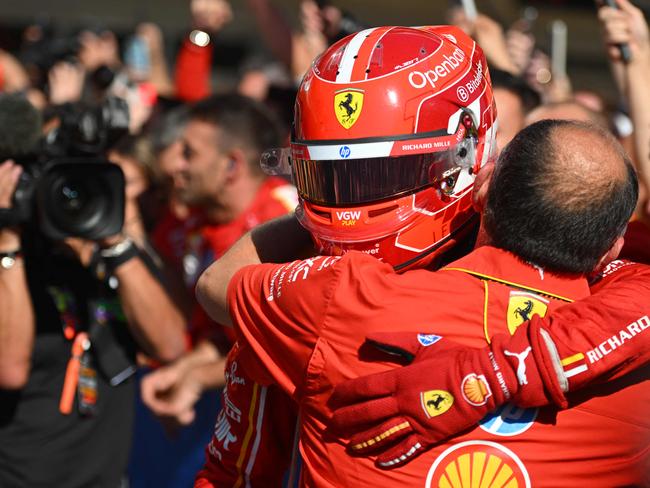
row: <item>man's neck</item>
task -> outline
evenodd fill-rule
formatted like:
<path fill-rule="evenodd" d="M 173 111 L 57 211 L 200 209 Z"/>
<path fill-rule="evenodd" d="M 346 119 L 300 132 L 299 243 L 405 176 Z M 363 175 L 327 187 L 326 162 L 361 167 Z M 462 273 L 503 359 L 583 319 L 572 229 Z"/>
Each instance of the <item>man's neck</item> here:
<path fill-rule="evenodd" d="M 248 209 L 255 199 L 258 191 L 265 179 L 257 179 L 251 178 L 246 180 L 241 180 L 225 189 L 222 195 L 205 208 L 205 214 L 209 222 L 215 224 L 224 224 L 232 221 L 236 219 L 244 212 Z"/>
<path fill-rule="evenodd" d="M 493 245 L 492 240 L 486 230 L 484 226 L 483 219 L 481 219 L 479 227 L 474 246 L 474 249 L 478 248 L 482 246 L 489 246 Z"/>

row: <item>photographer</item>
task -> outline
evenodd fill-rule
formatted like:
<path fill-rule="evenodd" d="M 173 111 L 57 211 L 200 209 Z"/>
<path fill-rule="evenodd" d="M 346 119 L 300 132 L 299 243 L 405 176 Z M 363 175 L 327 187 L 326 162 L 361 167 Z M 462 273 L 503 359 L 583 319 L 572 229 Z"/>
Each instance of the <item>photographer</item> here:
<path fill-rule="evenodd" d="M 45 233 L 39 215 L 17 225 L 0 227 L 0 486 L 120 486 L 128 457 L 133 419 L 135 353 L 139 349 L 159 362 L 170 362 L 184 350 L 183 319 L 141 258 L 133 242 L 120 234 L 91 240 L 73 236 L 57 240 Z M 37 112 L 25 100 L 0 96 L 0 155 L 22 155 L 31 151 L 40 134 L 40 119 Z M 15 193 L 25 169 L 11 160 L 0 163 L 0 216 L 9 214 L 17 199 Z M 79 168 L 92 164 L 84 161 Z"/>

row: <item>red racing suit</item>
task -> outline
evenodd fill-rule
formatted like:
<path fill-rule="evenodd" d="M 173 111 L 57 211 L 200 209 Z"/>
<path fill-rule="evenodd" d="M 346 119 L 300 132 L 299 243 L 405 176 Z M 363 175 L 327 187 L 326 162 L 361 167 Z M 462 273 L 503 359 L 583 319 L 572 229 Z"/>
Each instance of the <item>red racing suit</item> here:
<path fill-rule="evenodd" d="M 568 486 L 588 481 L 595 486 L 643 485 L 648 466 L 650 425 L 642 412 L 650 397 L 647 367 L 609 383 L 604 391 L 585 391 L 572 399 L 572 409 L 557 412 L 554 408 L 524 410 L 506 405 L 469 433 L 437 447 L 403 467 L 391 472 L 378 471 L 370 460 L 349 458 L 344 449 L 345 439 L 330 439 L 324 435 L 330 412 L 326 403 L 333 385 L 345 379 L 394 367 L 386 363 L 363 363 L 358 360 L 358 349 L 368 332 L 403 330 L 435 333 L 470 346 L 482 347 L 492 334 L 512 331 L 532 314 L 544 315 L 568 302 L 588 296 L 587 281 L 562 278 L 520 262 L 512 254 L 484 246 L 436 274 L 421 269 L 398 275 L 388 266 L 362 254 L 351 253 L 342 258 L 320 257 L 283 265 L 263 265 L 244 268 L 232 279 L 229 290 L 230 309 L 239 330 L 243 363 L 252 377 L 262 384 L 275 383 L 298 401 L 302 418 L 301 451 L 304 461 L 304 485 L 309 486 L 343 486 L 403 483 L 428 486 L 465 486 L 458 479 L 490 486 Z M 593 337 L 568 334 L 576 354 L 563 358 L 574 382 L 597 355 L 579 354 L 605 329 L 596 329 Z M 602 366 L 608 363 L 608 351 L 647 337 L 644 320 L 629 323 L 627 338 L 620 335 L 600 349 Z M 520 353 L 520 367 L 525 375 L 526 354 Z M 631 368 L 648 359 L 639 355 Z"/>

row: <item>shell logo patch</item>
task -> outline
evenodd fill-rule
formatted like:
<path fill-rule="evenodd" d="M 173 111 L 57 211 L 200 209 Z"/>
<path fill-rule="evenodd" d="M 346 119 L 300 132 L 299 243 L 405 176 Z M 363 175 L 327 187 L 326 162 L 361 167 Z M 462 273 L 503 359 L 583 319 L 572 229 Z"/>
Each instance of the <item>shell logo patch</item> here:
<path fill-rule="evenodd" d="M 473 373 L 466 376 L 461 383 L 461 389 L 463 397 L 468 403 L 474 406 L 481 406 L 487 403 L 488 398 L 492 396 L 492 393 L 486 380 L 484 375 L 477 375 Z"/>
<path fill-rule="evenodd" d="M 508 329 L 511 335 L 515 332 L 518 326 L 531 319 L 533 315 L 537 314 L 541 317 L 544 317 L 547 311 L 549 301 L 538 295 L 529 292 L 515 291 L 511 291 L 509 301 L 507 313 L 507 321 Z"/>
<path fill-rule="evenodd" d="M 471 488 L 475 487 L 488 488 L 531 488 L 530 478 L 525 466 L 515 453 L 499 444 L 487 441 L 468 441 L 450 447 L 438 456 L 429 470 L 425 484 L 425 488 Z"/>
<path fill-rule="evenodd" d="M 345 129 L 349 129 L 355 124 L 359 117 L 363 108 L 364 96 L 363 90 L 355 89 L 348 89 L 337 91 L 334 98 L 334 109 L 337 120 Z"/>
<path fill-rule="evenodd" d="M 452 406 L 454 402 L 454 397 L 449 392 L 442 390 L 431 390 L 421 393 L 421 405 L 428 418 L 431 418 L 442 414 L 448 411 Z"/>

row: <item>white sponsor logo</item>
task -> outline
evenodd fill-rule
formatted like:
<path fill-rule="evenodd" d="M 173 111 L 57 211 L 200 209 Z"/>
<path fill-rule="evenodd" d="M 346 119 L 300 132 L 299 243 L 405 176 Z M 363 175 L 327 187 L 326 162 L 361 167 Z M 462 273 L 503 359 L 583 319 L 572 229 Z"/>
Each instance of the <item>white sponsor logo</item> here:
<path fill-rule="evenodd" d="M 230 399 L 227 393 L 228 392 L 224 392 L 223 399 L 224 397 L 224 410 L 226 415 L 238 423 L 241 423 L 241 411 Z"/>
<path fill-rule="evenodd" d="M 361 216 L 361 211 L 337 211 L 336 214 L 338 219 L 341 220 L 359 220 Z"/>
<path fill-rule="evenodd" d="M 410 144 L 403 144 L 401 149 L 403 150 L 401 151 L 411 151 L 427 149 L 432 149 L 433 147 L 433 143 L 429 142 L 430 143 Z"/>
<path fill-rule="evenodd" d="M 317 271 L 320 271 L 330 266 L 340 259 L 342 257 L 338 256 L 327 256 L 329 257 L 324 257 Z"/>
<path fill-rule="evenodd" d="M 284 278 L 286 274 L 286 266 L 282 266 L 276 270 L 270 281 L 269 289 L 269 293 L 266 297 L 267 301 L 272 301 L 276 298 L 279 298 L 281 295 L 281 289 Z"/>
<path fill-rule="evenodd" d="M 438 80 L 446 77 L 458 68 L 465 59 L 465 55 L 461 48 L 457 48 L 450 56 L 445 55 L 443 56 L 444 60 L 438 65 L 424 72 L 418 71 L 413 71 L 409 74 L 408 79 L 409 82 L 414 88 L 419 89 L 423 88 L 428 84 L 434 89 Z"/>
<path fill-rule="evenodd" d="M 231 426 L 226 415 L 226 411 L 223 410 L 219 413 L 214 432 L 214 436 L 213 443 L 215 440 L 223 445 L 223 449 L 228 450 L 230 443 L 237 442 L 237 436 L 231 433 Z"/>
<path fill-rule="evenodd" d="M 603 277 L 607 276 L 624 267 L 634 264 L 633 262 L 628 262 L 621 260 L 615 260 L 610 262 L 601 273 Z"/>
<path fill-rule="evenodd" d="M 483 70 L 482 63 L 479 62 L 477 65 L 477 70 L 474 78 L 465 84 L 457 88 L 457 95 L 458 99 L 462 102 L 467 102 L 472 94 L 480 87 L 480 83 L 483 76 Z"/>
<path fill-rule="evenodd" d="M 467 102 L 469 98 L 469 94 L 464 86 L 461 86 L 457 88 L 457 95 L 458 99 L 462 102 Z"/>
<path fill-rule="evenodd" d="M 445 37 L 451 41 L 452 43 L 457 44 L 457 41 L 455 37 L 451 34 L 441 34 Z"/>
<path fill-rule="evenodd" d="M 587 352 L 587 357 L 592 364 L 602 359 L 616 349 L 622 346 L 626 341 L 630 340 L 650 327 L 650 320 L 647 315 L 632 323 L 611 337 L 604 341 L 592 350 Z"/>
<path fill-rule="evenodd" d="M 477 69 L 475 77 L 471 80 L 465 85 L 470 94 L 472 94 L 480 87 L 480 83 L 483 76 L 483 69 L 482 64 L 480 61 L 477 65 Z"/>
<path fill-rule="evenodd" d="M 289 286 L 299 280 L 304 280 L 308 278 L 309 274 L 312 270 L 320 271 L 330 266 L 339 260 L 341 256 L 319 256 L 317 257 L 308 259 L 301 261 L 296 261 L 283 265 L 276 270 L 269 281 L 269 291 L 266 297 L 267 301 L 271 302 L 281 297 L 285 286 Z"/>
<path fill-rule="evenodd" d="M 441 141 L 437 141 L 424 143 L 408 144 L 404 144 L 400 147 L 402 151 L 418 151 L 428 149 L 437 149 L 441 148 L 450 147 L 451 143 L 449 140 L 445 140 Z"/>
<path fill-rule="evenodd" d="M 499 366 L 492 352 L 488 352 L 488 355 L 493 368 L 496 373 L 497 379 L 500 387 L 506 399 L 510 399 L 511 395 Z"/>
<path fill-rule="evenodd" d="M 300 276 L 305 280 L 315 263 L 315 259 L 306 259 L 306 260 L 298 262 L 297 266 L 292 270 L 289 278 L 289 282 L 293 282 L 297 281 Z"/>
<path fill-rule="evenodd" d="M 237 370 L 238 368 L 238 364 L 235 360 L 231 365 L 229 371 L 226 371 L 225 374 L 226 382 L 231 385 L 245 385 L 246 383 L 245 379 L 236 375 Z"/>
<path fill-rule="evenodd" d="M 518 379 L 519 385 L 524 385 L 528 384 L 526 374 L 526 366 L 525 361 L 531 350 L 530 346 L 520 353 L 513 353 L 507 350 L 504 350 L 504 355 L 513 357 L 517 357 L 518 363 L 516 374 Z"/>
<path fill-rule="evenodd" d="M 428 347 L 434 344 L 443 338 L 440 336 L 433 334 L 423 334 L 421 333 L 417 335 L 418 342 L 424 347 Z"/>
<path fill-rule="evenodd" d="M 419 57 L 417 57 L 400 64 L 394 66 L 394 70 L 398 70 L 409 66 L 419 61 Z"/>

